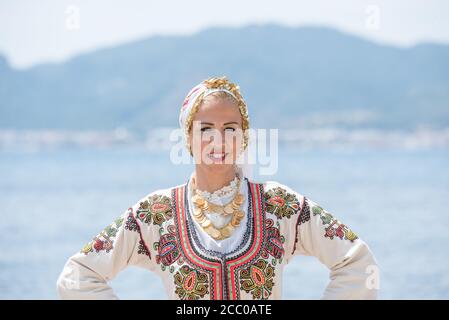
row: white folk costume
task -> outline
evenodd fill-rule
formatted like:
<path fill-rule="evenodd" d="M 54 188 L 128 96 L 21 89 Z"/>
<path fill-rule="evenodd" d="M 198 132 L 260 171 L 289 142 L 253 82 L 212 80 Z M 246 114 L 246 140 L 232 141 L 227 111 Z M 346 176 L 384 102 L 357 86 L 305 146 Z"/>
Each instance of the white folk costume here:
<path fill-rule="evenodd" d="M 244 215 L 239 224 L 228 238 L 217 240 L 210 236 L 194 218 L 194 212 L 199 209 L 192 199 L 192 176 L 186 183 L 170 188 L 154 191 L 138 201 L 99 234 L 79 252 L 69 258 L 57 282 L 59 296 L 64 299 L 117 299 L 108 281 L 129 265 L 135 265 L 156 273 L 162 278 L 169 299 L 281 299 L 283 267 L 297 255 L 308 255 L 315 256 L 330 269 L 330 282 L 322 297 L 328 299 L 374 299 L 378 291 L 367 286 L 367 267 L 376 266 L 376 262 L 367 244 L 331 214 L 314 201 L 294 190 L 275 181 L 255 182 L 240 174 L 229 185 L 213 193 L 202 192 L 202 196 L 214 204 L 227 203 L 237 192 L 243 195 L 242 211 Z M 222 218 L 209 211 L 208 218 L 217 228 L 227 224 Z"/>

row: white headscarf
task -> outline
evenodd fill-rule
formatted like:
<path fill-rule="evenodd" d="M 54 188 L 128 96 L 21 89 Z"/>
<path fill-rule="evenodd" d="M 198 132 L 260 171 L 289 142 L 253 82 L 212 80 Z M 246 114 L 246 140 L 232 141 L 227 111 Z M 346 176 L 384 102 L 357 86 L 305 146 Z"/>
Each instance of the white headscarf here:
<path fill-rule="evenodd" d="M 224 88 L 207 88 L 205 84 L 202 82 L 192 88 L 184 100 L 179 117 L 179 122 L 181 129 L 185 129 L 186 122 L 189 115 L 197 99 L 203 94 L 201 98 L 204 98 L 211 93 L 221 91 L 226 92 L 236 99 L 238 101 L 237 97 L 230 91 Z"/>

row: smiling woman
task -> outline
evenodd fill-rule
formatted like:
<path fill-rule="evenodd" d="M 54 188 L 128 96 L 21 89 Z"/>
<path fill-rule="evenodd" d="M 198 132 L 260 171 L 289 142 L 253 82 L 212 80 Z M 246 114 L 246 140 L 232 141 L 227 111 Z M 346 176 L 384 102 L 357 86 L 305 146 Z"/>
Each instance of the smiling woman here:
<path fill-rule="evenodd" d="M 371 299 L 377 297 L 378 281 L 377 264 L 368 246 L 348 227 L 311 199 L 276 181 L 255 182 L 246 177 L 237 165 L 237 160 L 248 146 L 249 117 L 246 104 L 237 85 L 223 77 L 204 80 L 189 92 L 182 105 L 179 121 L 184 131 L 186 146 L 195 161 L 195 169 L 185 183 L 170 188 L 153 191 L 138 201 L 68 260 L 57 282 L 60 297 L 66 299 L 117 299 L 108 281 L 129 265 L 136 265 L 157 273 L 162 278 L 169 299 L 280 299 L 283 268 L 296 254 L 313 255 L 329 268 L 331 280 L 322 298 L 335 299 Z"/>

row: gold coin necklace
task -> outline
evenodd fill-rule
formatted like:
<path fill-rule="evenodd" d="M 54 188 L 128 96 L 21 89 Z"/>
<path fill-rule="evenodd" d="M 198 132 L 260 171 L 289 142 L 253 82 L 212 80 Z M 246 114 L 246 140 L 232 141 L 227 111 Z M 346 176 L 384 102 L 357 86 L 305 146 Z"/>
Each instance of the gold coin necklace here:
<path fill-rule="evenodd" d="M 193 211 L 193 216 L 198 223 L 208 235 L 217 240 L 225 239 L 231 236 L 233 232 L 239 225 L 244 216 L 244 211 L 240 210 L 240 208 L 244 201 L 244 197 L 243 194 L 239 193 L 240 187 L 240 178 L 237 184 L 237 192 L 231 201 L 225 205 L 218 205 L 208 201 L 198 194 L 196 188 L 193 188 L 194 193 L 192 200 L 196 207 Z M 207 218 L 205 212 L 210 211 L 225 216 L 233 215 L 228 223 L 224 227 L 218 228 L 213 225 L 209 218 Z"/>

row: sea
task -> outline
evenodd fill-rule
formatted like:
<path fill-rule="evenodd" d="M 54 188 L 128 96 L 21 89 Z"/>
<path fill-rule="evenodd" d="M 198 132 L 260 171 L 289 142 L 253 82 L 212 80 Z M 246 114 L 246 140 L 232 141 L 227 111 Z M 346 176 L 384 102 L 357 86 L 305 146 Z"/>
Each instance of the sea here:
<path fill-rule="evenodd" d="M 445 148 L 432 148 L 412 150 L 381 148 L 339 150 L 322 148 L 304 150 L 298 147 L 280 147 L 278 154 L 278 168 L 274 174 L 256 179 L 275 180 L 292 188 L 316 202 L 348 226 L 367 243 L 375 256 L 380 268 L 379 299 L 449 299 L 449 150 Z M 125 147 L 105 148 L 75 148 L 26 151 L 0 151 L 0 299 L 57 299 L 56 281 L 67 259 L 119 215 L 145 195 L 155 190 L 185 183 L 194 167 L 188 164 L 173 164 L 168 152 Z M 284 269 L 282 299 L 320 299 L 329 281 L 329 270 L 314 256 L 296 256 Z M 109 282 L 120 299 L 167 299 L 161 279 L 153 272 L 129 266 Z"/>

